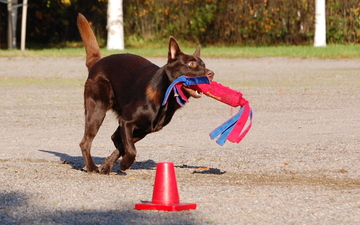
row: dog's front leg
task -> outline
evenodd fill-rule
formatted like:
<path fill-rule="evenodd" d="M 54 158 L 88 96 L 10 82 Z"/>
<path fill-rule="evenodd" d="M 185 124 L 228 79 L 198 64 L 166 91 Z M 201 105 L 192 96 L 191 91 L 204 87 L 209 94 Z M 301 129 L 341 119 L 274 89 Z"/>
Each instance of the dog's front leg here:
<path fill-rule="evenodd" d="M 100 169 L 98 169 L 101 174 L 110 174 L 111 171 L 114 165 L 114 164 L 120 156 L 120 152 L 117 148 L 116 150 L 114 150 L 112 154 L 108 157 L 105 160 L 99 168 Z"/>
<path fill-rule="evenodd" d="M 128 122 L 124 121 L 120 121 L 120 128 L 122 140 L 123 145 L 125 150 L 125 154 L 122 158 L 120 162 L 120 166 L 121 170 L 125 170 L 127 169 L 134 163 L 136 155 L 136 149 L 134 143 L 133 133 L 134 129 L 134 125 Z"/>
<path fill-rule="evenodd" d="M 120 157 L 120 156 L 125 155 L 124 148 L 122 141 L 121 132 L 121 127 L 119 126 L 111 138 L 116 148 L 110 156 L 105 159 L 105 160 L 99 168 L 99 172 L 103 174 L 109 174 L 111 171 L 115 163 Z"/>

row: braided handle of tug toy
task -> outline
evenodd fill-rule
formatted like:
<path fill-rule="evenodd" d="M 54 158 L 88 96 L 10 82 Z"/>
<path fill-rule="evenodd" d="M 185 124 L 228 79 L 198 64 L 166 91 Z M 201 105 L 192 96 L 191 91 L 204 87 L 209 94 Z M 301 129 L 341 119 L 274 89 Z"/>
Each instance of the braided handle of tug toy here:
<path fill-rule="evenodd" d="M 172 83 L 167 90 L 163 103 L 163 105 L 166 103 L 171 91 L 173 91 L 179 105 L 183 106 L 188 100 L 181 89 L 182 85 L 188 86 L 192 89 L 201 92 L 210 97 L 234 107 L 241 106 L 241 107 L 238 113 L 230 119 L 218 127 L 209 134 L 211 139 L 214 139 L 219 136 L 216 142 L 222 146 L 228 140 L 234 143 L 239 143 L 243 139 L 250 129 L 252 125 L 252 110 L 247 100 L 242 97 L 242 93 L 240 92 L 224 86 L 217 82 L 209 80 L 207 76 L 195 77 L 191 77 L 181 76 Z"/>

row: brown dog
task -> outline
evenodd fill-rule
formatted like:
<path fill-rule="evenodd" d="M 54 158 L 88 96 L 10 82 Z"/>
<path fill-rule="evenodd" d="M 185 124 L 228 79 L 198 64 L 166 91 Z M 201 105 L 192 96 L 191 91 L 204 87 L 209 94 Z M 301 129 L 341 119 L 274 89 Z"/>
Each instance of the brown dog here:
<path fill-rule="evenodd" d="M 134 162 L 136 155 L 135 143 L 143 138 L 148 134 L 159 130 L 169 123 L 176 110 L 181 107 L 176 102 L 175 98 L 169 98 L 168 103 L 162 107 L 162 101 L 169 85 L 177 78 L 183 75 L 192 76 L 200 76 L 207 75 L 211 80 L 215 74 L 206 68 L 200 57 L 200 45 L 193 55 L 184 54 L 180 49 L 176 40 L 171 36 L 169 43 L 168 61 L 166 65 L 160 68 L 146 59 L 136 55 L 128 54 L 116 54 L 101 58 L 98 43 L 85 17 L 79 13 L 77 23 L 86 51 L 86 65 L 89 71 L 88 79 L 85 84 L 84 96 L 85 114 L 85 129 L 83 138 L 80 145 L 86 166 L 87 172 L 99 172 L 105 174 L 109 174 L 115 162 L 122 156 L 120 166 L 122 170 L 128 169 Z M 99 168 L 94 163 L 90 153 L 91 145 L 105 117 L 106 112 L 111 109 L 117 114 L 119 126 L 111 137 L 116 149 L 103 163 Z M 183 90 L 187 97 L 191 96 L 197 98 L 202 95 L 191 89 L 184 86 Z"/>

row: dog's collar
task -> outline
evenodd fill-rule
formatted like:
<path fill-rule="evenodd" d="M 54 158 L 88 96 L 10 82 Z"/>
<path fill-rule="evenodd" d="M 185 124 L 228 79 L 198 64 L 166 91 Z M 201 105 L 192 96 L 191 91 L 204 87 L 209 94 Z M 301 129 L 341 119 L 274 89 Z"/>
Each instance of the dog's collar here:
<path fill-rule="evenodd" d="M 184 106 L 185 102 L 188 102 L 188 98 L 185 95 L 181 88 L 182 86 L 186 86 L 202 84 L 210 84 L 210 80 L 209 80 L 208 76 L 190 77 L 184 76 L 180 76 L 180 77 L 173 81 L 167 89 L 162 103 L 163 107 L 168 101 L 169 96 L 172 91 L 174 92 L 174 96 L 177 102 L 180 106 Z"/>

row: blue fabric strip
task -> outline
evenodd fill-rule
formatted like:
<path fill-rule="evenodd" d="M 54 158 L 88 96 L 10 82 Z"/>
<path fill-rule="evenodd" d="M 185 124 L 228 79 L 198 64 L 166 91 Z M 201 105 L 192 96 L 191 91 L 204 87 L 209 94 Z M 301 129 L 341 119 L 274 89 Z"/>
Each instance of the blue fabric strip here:
<path fill-rule="evenodd" d="M 183 99 L 179 93 L 179 89 L 175 87 L 173 89 L 175 97 L 177 102 L 181 107 L 185 105 L 186 101 Z"/>
<path fill-rule="evenodd" d="M 200 76 L 198 77 L 186 77 L 186 81 L 184 83 L 185 86 L 195 85 L 202 84 L 210 84 L 210 80 L 209 80 L 208 76 Z"/>
<path fill-rule="evenodd" d="M 216 142 L 217 143 L 221 146 L 223 146 L 225 143 L 228 137 L 232 131 L 235 126 L 236 123 L 244 112 L 244 107 L 242 107 L 237 114 L 227 121 L 213 131 L 209 134 L 211 139 L 213 139 L 220 135 Z"/>
<path fill-rule="evenodd" d="M 229 126 L 220 136 L 216 141 L 216 143 L 220 145 L 221 146 L 223 146 L 225 143 L 227 139 L 227 138 L 235 126 L 235 124 L 233 124 Z"/>
<path fill-rule="evenodd" d="M 241 108 L 239 112 L 237 114 L 227 121 L 211 132 L 210 135 L 211 139 L 213 139 L 222 133 L 229 127 L 235 124 L 238 120 L 243 112 L 243 108 Z"/>

